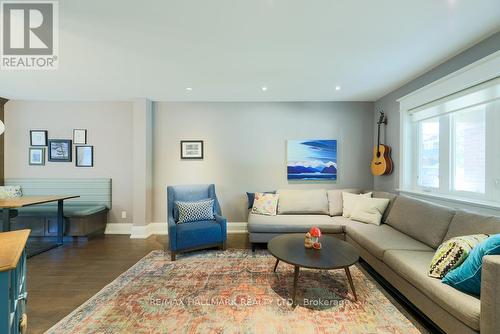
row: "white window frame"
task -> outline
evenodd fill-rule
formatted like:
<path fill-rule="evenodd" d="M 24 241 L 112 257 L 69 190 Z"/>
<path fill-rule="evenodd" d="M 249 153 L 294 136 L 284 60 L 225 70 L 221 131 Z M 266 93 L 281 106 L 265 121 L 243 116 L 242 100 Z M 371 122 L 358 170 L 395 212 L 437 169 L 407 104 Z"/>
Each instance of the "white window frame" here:
<path fill-rule="evenodd" d="M 439 189 L 419 186 L 417 181 L 419 148 L 419 136 L 418 122 L 412 121 L 411 114 L 417 109 L 425 105 L 430 105 L 434 102 L 488 81 L 500 77 L 500 50 L 490 55 L 415 91 L 397 100 L 400 105 L 400 135 L 399 190 L 404 193 L 415 194 L 421 196 L 446 200 L 450 200 L 457 203 L 475 203 L 480 206 L 496 209 L 500 209 L 500 184 L 496 184 L 486 181 L 485 190 L 489 197 L 482 196 L 482 194 L 453 190 L 453 171 L 450 167 L 453 162 L 450 156 L 452 148 L 451 118 L 449 114 L 441 117 L 446 117 L 448 121 L 440 122 L 440 158 L 440 185 Z M 492 175 L 491 169 L 494 168 L 496 182 L 500 183 L 500 158 L 496 157 L 494 161 L 488 160 L 488 156 L 499 156 L 499 154 L 491 153 L 492 145 L 487 142 L 500 143 L 500 131 L 490 131 L 490 138 L 486 138 L 487 147 L 486 174 Z M 451 189 L 446 194 L 440 193 L 441 189 Z M 449 138 L 449 141 L 442 142 L 441 138 Z M 492 117 L 500 117 L 499 114 Z"/>

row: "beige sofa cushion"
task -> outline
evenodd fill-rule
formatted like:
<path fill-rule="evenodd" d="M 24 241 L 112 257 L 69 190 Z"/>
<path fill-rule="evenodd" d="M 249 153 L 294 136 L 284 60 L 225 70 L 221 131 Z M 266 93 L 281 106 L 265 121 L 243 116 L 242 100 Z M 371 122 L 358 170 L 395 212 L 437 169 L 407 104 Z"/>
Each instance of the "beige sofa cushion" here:
<path fill-rule="evenodd" d="M 315 189 L 313 190 L 278 190 L 279 197 L 278 210 L 278 214 L 328 214 L 328 201 L 326 191 L 325 189 Z"/>
<path fill-rule="evenodd" d="M 459 210 L 453 218 L 451 222 L 448 230 L 443 240 L 448 240 L 454 237 L 476 234 L 486 234 L 491 235 L 500 233 L 500 217 L 488 216 L 481 215 Z"/>
<path fill-rule="evenodd" d="M 428 251 L 417 251 L 391 250 L 384 253 L 383 262 L 400 275 L 422 293 L 446 310 L 460 321 L 477 331 L 479 330 L 480 312 L 480 300 L 477 298 L 459 291 L 443 283 L 439 279 L 428 277 L 427 274 L 429 264 L 435 252 Z"/>
<path fill-rule="evenodd" d="M 347 192 L 343 192 L 342 194 L 343 202 L 343 211 L 342 216 L 348 218 L 350 218 L 352 211 L 356 205 L 358 200 L 362 197 L 366 197 L 371 198 L 372 194 L 371 192 L 367 193 L 359 194 L 352 194 Z"/>
<path fill-rule="evenodd" d="M 251 233 L 306 233 L 313 226 L 319 227 L 323 233 L 343 233 L 343 223 L 334 221 L 329 215 L 302 215 L 298 214 L 294 215 L 285 215 L 269 216 L 250 214 L 248 220 L 248 231 Z"/>
<path fill-rule="evenodd" d="M 343 203 L 342 192 L 344 192 L 356 194 L 360 194 L 362 190 L 358 189 L 335 189 L 331 190 L 327 190 L 327 194 L 329 206 L 329 212 L 330 216 L 341 216 L 343 212 Z"/>
<path fill-rule="evenodd" d="M 345 230 L 347 235 L 368 251 L 374 256 L 381 260 L 384 256 L 384 252 L 395 249 L 402 250 L 409 250 L 430 251 L 434 253 L 434 250 L 428 246 L 402 233 L 387 225 L 383 224 L 379 226 L 365 223 L 351 221 L 345 221 Z"/>
<path fill-rule="evenodd" d="M 383 215 L 390 201 L 389 199 L 381 198 L 370 198 L 360 197 L 357 202 L 352 211 L 350 218 L 356 221 L 373 224 L 376 225 L 380 225 Z"/>
<path fill-rule="evenodd" d="M 386 223 L 398 230 L 426 244 L 435 249 L 441 244 L 452 219 L 455 214 L 454 210 L 449 208 L 437 205 L 427 202 L 403 196 L 398 196 L 393 205 L 389 213 Z"/>

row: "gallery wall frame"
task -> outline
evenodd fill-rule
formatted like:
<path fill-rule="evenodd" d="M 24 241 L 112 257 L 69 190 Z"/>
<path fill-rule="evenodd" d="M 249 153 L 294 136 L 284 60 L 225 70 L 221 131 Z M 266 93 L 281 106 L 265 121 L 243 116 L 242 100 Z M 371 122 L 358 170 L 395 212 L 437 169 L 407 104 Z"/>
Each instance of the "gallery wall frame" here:
<path fill-rule="evenodd" d="M 41 166 L 45 165 L 45 147 L 30 147 L 29 150 L 29 165 L 32 166 Z"/>
<path fill-rule="evenodd" d="M 94 165 L 94 151 L 93 146 L 89 145 L 78 145 L 80 146 L 75 146 L 75 166 L 78 167 L 93 167 Z"/>
<path fill-rule="evenodd" d="M 48 138 L 48 131 L 46 130 L 30 130 L 30 146 L 47 146 Z"/>
<path fill-rule="evenodd" d="M 64 139 L 52 139 L 48 141 L 48 161 L 53 162 L 72 162 L 72 140 Z"/>
<path fill-rule="evenodd" d="M 73 144 L 76 145 L 86 145 L 87 143 L 87 129 L 73 129 Z"/>

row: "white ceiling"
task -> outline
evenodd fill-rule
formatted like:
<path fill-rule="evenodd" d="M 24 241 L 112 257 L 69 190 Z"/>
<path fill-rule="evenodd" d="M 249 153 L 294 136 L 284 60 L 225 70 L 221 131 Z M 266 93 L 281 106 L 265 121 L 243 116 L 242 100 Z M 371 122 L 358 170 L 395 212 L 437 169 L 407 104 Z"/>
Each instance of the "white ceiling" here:
<path fill-rule="evenodd" d="M 114 0 L 59 0 L 60 38 L 59 69 L 55 71 L 0 71 L 0 96 L 13 99 L 68 100 L 118 100 L 144 97 L 156 100 L 189 101 L 288 101 L 311 100 L 358 100 L 373 101 L 500 29 L 500 2 L 496 0 L 364 0 L 210 0 L 150 0 L 146 1 Z M 261 86 L 268 86 L 268 91 L 262 91 Z M 335 85 L 343 88 L 336 92 Z"/>

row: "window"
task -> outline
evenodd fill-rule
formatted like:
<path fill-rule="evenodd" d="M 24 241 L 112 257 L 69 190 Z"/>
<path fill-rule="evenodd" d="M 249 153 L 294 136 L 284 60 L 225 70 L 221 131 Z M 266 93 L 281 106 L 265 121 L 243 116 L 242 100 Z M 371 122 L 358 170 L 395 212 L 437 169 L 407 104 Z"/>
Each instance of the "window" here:
<path fill-rule="evenodd" d="M 403 190 L 421 191 L 469 199 L 492 201 L 500 204 L 500 97 L 493 94 L 500 94 L 500 79 L 493 84 L 475 90 L 467 94 L 461 93 L 457 98 L 449 97 L 442 101 L 436 101 L 408 112 L 407 128 L 409 135 L 407 141 L 414 144 L 404 146 L 413 152 L 406 153 L 408 164 L 403 173 L 407 173 L 408 181 Z"/>
<path fill-rule="evenodd" d="M 419 155 L 418 159 L 419 163 L 418 182 L 418 186 L 437 188 L 439 187 L 439 140 L 440 142 L 439 129 L 440 124 L 438 118 L 421 121 L 419 125 Z"/>
<path fill-rule="evenodd" d="M 452 117 L 453 123 L 452 127 L 453 133 L 452 141 L 453 145 L 453 189 L 456 191 L 465 191 L 484 194 L 486 177 L 485 175 L 486 167 L 486 115 L 484 106 L 456 112 Z"/>

